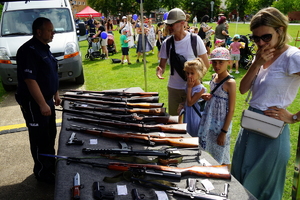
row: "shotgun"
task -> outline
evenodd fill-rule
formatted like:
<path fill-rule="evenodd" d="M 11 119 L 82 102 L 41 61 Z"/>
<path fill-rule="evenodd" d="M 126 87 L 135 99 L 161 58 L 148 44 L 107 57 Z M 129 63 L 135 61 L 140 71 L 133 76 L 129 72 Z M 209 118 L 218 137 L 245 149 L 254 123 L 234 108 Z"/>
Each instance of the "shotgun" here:
<path fill-rule="evenodd" d="M 111 119 L 134 123 L 153 123 L 172 124 L 178 124 L 178 116 L 172 116 L 168 115 L 162 116 L 154 116 L 138 115 L 137 113 L 129 114 L 118 115 L 109 113 L 92 111 L 88 111 L 78 110 L 63 108 L 63 110 L 57 109 L 55 110 L 60 111 L 61 111 L 69 113 L 77 114 L 81 116 L 93 117 L 99 119 L 103 118 L 106 119 Z"/>
<path fill-rule="evenodd" d="M 157 92 L 133 92 L 117 91 L 95 91 L 79 90 L 71 89 L 67 91 L 78 93 L 76 94 L 84 94 L 91 93 L 100 94 L 116 96 L 157 96 L 160 94 Z"/>
<path fill-rule="evenodd" d="M 77 117 L 71 117 L 67 119 L 70 120 L 86 123 L 93 123 L 91 124 L 110 126 L 115 127 L 136 130 L 140 132 L 161 132 L 180 133 L 186 133 L 186 124 L 181 124 L 163 125 L 156 124 L 154 125 L 150 125 L 133 123 L 129 123 L 120 121 L 112 120 L 111 121 L 105 120 L 98 120 L 89 118 Z"/>
<path fill-rule="evenodd" d="M 77 109 L 91 110 L 96 111 L 100 111 L 112 113 L 123 113 L 121 114 L 135 113 L 153 115 L 166 115 L 166 108 L 151 108 L 147 109 L 135 108 L 130 109 L 126 108 L 111 107 L 105 106 L 94 106 L 85 104 L 81 104 L 73 103 L 74 104 L 70 105 L 70 108 Z"/>
<path fill-rule="evenodd" d="M 81 127 L 77 125 L 71 125 L 71 127 L 68 127 L 67 130 L 75 131 L 79 131 L 84 133 L 103 137 L 115 139 L 117 138 L 121 139 L 125 141 L 137 142 L 153 146 L 156 144 L 166 144 L 171 146 L 182 147 L 197 147 L 199 146 L 198 142 L 199 138 L 197 137 L 165 137 L 147 134 L 121 133 L 116 133 L 102 129 L 92 128 Z"/>
<path fill-rule="evenodd" d="M 61 99 L 70 101 L 74 102 L 78 102 L 76 101 L 83 102 L 96 104 L 111 105 L 117 107 L 141 108 L 162 108 L 164 104 L 165 103 L 138 103 L 120 102 L 107 101 L 99 100 L 94 100 L 82 98 L 74 98 L 68 97 L 64 97 Z"/>
<path fill-rule="evenodd" d="M 62 95 L 67 97 L 82 98 L 95 99 L 99 100 L 108 101 L 127 102 L 131 102 L 132 103 L 137 102 L 141 102 L 158 103 L 159 102 L 159 98 L 158 96 L 150 97 L 115 97 L 100 95 L 90 95 L 84 94 L 86 95 L 80 95 L 72 93 L 66 93 Z"/>
<path fill-rule="evenodd" d="M 231 175 L 226 165 L 206 166 L 193 166 L 184 168 L 164 166 L 160 165 L 142 164 L 121 163 L 119 162 L 109 162 L 108 164 L 104 164 L 92 162 L 88 162 L 77 159 L 68 158 L 67 161 L 68 164 L 72 163 L 76 163 L 87 164 L 93 166 L 93 167 L 106 168 L 110 170 L 121 171 L 130 171 L 156 175 L 167 175 L 171 177 L 178 178 L 182 178 L 180 177 L 190 175 L 209 178 L 226 179 L 231 179 Z"/>

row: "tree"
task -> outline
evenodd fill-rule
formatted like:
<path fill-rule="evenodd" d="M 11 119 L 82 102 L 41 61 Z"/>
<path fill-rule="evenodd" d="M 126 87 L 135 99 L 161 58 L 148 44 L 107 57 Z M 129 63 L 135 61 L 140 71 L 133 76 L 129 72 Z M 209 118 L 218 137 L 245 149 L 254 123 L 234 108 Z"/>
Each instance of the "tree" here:
<path fill-rule="evenodd" d="M 182 8 L 182 5 L 183 1 L 181 0 L 161 0 L 161 7 L 168 8 L 166 9 L 170 10 L 174 8 Z"/>
<path fill-rule="evenodd" d="M 227 1 L 226 3 L 228 12 L 237 11 L 239 18 L 242 19 L 244 18 L 245 14 L 245 11 L 249 5 L 249 1 L 247 0 L 230 0 L 232 1 Z M 246 13 L 246 14 L 250 14 L 251 13 Z"/>

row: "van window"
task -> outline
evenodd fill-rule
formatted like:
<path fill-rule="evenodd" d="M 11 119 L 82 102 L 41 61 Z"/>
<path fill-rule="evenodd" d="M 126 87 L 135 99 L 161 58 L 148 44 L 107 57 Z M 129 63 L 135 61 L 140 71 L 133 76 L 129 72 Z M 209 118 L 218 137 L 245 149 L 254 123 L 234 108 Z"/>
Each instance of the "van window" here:
<path fill-rule="evenodd" d="M 8 11 L 3 13 L 2 20 L 2 24 L 1 35 L 5 37 L 5 36 L 20 35 L 32 35 L 32 24 L 35 19 L 39 17 L 45 17 L 50 19 L 55 29 L 55 32 L 73 32 L 74 30 L 69 10 L 64 8 L 55 8 L 53 9 L 30 9 L 26 10 Z"/>

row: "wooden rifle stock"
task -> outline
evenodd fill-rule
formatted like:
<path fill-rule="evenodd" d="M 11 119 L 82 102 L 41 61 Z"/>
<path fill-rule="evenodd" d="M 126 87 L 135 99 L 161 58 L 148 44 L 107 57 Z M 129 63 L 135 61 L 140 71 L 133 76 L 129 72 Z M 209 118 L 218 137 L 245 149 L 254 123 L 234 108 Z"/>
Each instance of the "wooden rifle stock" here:
<path fill-rule="evenodd" d="M 126 122 L 139 123 L 153 122 L 157 123 L 170 124 L 178 124 L 178 116 L 173 116 L 167 115 L 161 116 L 141 115 L 139 115 L 135 113 L 131 114 L 125 114 L 121 115 L 121 114 L 118 115 L 109 113 L 101 112 L 95 112 L 71 109 L 64 108 L 63 110 L 57 110 L 81 115 L 86 115 L 94 117 L 101 119 L 101 118 L 108 119 L 113 119 L 122 121 Z"/>
<path fill-rule="evenodd" d="M 130 123 L 112 120 L 113 121 L 99 120 L 91 119 L 87 118 L 77 117 L 71 117 L 67 119 L 86 123 L 92 123 L 98 125 L 103 125 L 116 127 L 121 128 L 131 129 L 135 129 L 142 132 L 154 132 L 159 131 L 177 133 L 186 133 L 186 124 L 182 124 L 162 125 L 148 125 L 142 124 Z"/>
<path fill-rule="evenodd" d="M 152 169 L 160 171 L 165 171 L 177 173 L 181 173 L 182 176 L 191 175 L 209 178 L 227 179 L 231 179 L 231 175 L 226 165 L 208 166 L 193 166 L 184 168 L 172 167 L 164 166 L 160 165 L 142 164 L 121 163 L 115 162 L 110 162 L 107 168 L 112 170 L 123 171 L 127 171 L 131 168 L 135 168 Z"/>
<path fill-rule="evenodd" d="M 119 138 L 125 141 L 135 141 L 137 142 L 139 140 L 157 143 L 158 144 L 166 144 L 171 146 L 182 147 L 198 147 L 198 142 L 199 138 L 197 137 L 167 137 L 158 136 L 146 134 L 142 134 L 126 133 L 125 134 L 121 133 L 116 133 L 108 131 L 96 129 L 91 129 L 80 127 L 75 125 L 66 129 L 68 130 L 85 132 L 83 133 L 85 133 L 114 139 Z"/>
<path fill-rule="evenodd" d="M 141 102 L 158 103 L 159 102 L 159 98 L 158 96 L 150 97 L 139 97 L 141 96 L 135 97 L 115 97 L 100 95 L 81 95 L 73 93 L 66 93 L 62 95 L 68 97 L 80 98 L 93 99 L 94 99 L 106 101 L 125 102 L 130 102 L 132 103 L 137 102 Z"/>
<path fill-rule="evenodd" d="M 131 113 L 145 114 L 152 115 L 165 115 L 166 113 L 166 109 L 164 108 L 151 108 L 147 109 L 133 108 L 134 109 L 120 108 L 114 107 L 100 106 L 94 107 L 81 104 L 76 104 L 76 103 L 69 107 L 76 109 L 82 109 L 87 110 L 100 111 L 114 113 L 122 113 L 126 114 Z"/>
<path fill-rule="evenodd" d="M 83 102 L 96 104 L 111 105 L 118 107 L 122 107 L 139 108 L 162 108 L 164 104 L 162 103 L 137 103 L 119 102 L 106 101 L 100 100 L 95 100 L 79 98 L 64 97 L 61 99 L 70 101 L 75 102 L 80 101 L 78 102 Z"/>
<path fill-rule="evenodd" d="M 70 89 L 69 91 L 78 93 L 79 94 L 93 93 L 100 94 L 110 95 L 117 96 L 157 96 L 160 94 L 157 92 L 133 92 L 117 91 L 94 91 L 78 90 Z"/>

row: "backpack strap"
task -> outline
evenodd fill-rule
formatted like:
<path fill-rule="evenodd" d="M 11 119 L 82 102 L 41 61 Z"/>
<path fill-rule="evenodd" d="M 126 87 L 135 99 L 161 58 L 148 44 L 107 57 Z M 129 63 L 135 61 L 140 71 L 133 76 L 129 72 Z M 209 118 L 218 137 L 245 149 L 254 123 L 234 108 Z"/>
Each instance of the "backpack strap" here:
<path fill-rule="evenodd" d="M 191 44 L 194 54 L 194 55 L 197 59 L 197 35 L 192 33 L 189 34 L 191 34 L 190 39 L 191 37 Z M 169 57 L 170 48 L 172 39 L 173 41 L 172 45 L 174 42 L 174 37 L 173 35 L 171 36 L 170 37 L 166 39 L 166 53 L 168 56 Z"/>
<path fill-rule="evenodd" d="M 229 79 L 233 78 L 233 79 L 235 78 L 231 75 L 229 75 L 225 78 L 219 83 L 218 82 L 217 86 L 209 93 L 212 94 L 216 91 L 218 87 L 222 85 L 223 83 Z"/>
<path fill-rule="evenodd" d="M 232 78 L 234 79 L 235 78 L 231 75 L 229 75 L 225 78 L 219 83 L 217 85 L 210 93 L 213 94 L 219 86 L 220 86 L 226 81 Z M 202 116 L 200 112 L 195 106 L 194 103 L 192 106 L 195 111 L 199 116 L 201 119 Z"/>
<path fill-rule="evenodd" d="M 191 34 L 190 38 L 191 36 L 191 44 L 194 54 L 195 58 L 197 58 L 197 35 L 192 33 Z"/>

